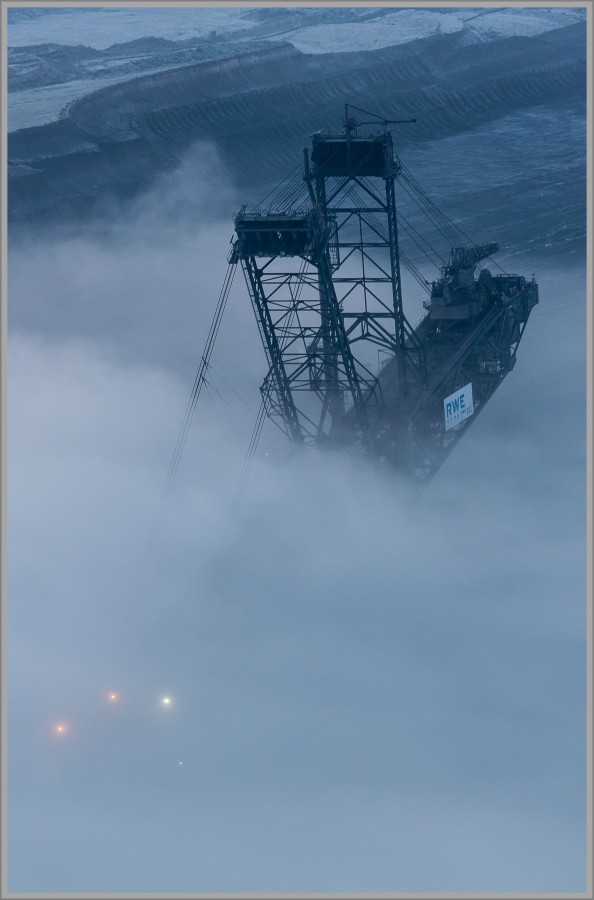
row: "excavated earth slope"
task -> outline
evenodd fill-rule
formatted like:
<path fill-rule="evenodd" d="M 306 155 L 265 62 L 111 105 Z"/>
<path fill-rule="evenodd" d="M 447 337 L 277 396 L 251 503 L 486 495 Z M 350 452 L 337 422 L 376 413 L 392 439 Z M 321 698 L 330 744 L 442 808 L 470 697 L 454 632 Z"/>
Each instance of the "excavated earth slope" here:
<path fill-rule="evenodd" d="M 109 197 L 126 198 L 149 186 L 157 174 L 175 167 L 196 141 L 212 141 L 226 165 L 232 180 L 253 203 L 298 164 L 309 134 L 319 129 L 338 128 L 344 102 L 404 118 L 415 117 L 417 123 L 397 129 L 398 146 L 408 158 L 419 156 L 423 147 L 493 124 L 493 161 L 497 162 L 497 121 L 531 109 L 543 111 L 543 124 L 570 110 L 585 116 L 586 66 L 585 28 L 578 24 L 530 38 L 513 37 L 469 45 L 460 33 L 437 36 L 371 52 L 305 55 L 289 44 L 272 44 L 268 50 L 148 75 L 102 89 L 73 102 L 59 122 L 13 132 L 9 137 L 9 215 L 14 224 L 90 217 Z M 546 145 L 549 135 L 543 130 L 539 143 Z M 534 153 L 543 152 L 535 140 Z"/>

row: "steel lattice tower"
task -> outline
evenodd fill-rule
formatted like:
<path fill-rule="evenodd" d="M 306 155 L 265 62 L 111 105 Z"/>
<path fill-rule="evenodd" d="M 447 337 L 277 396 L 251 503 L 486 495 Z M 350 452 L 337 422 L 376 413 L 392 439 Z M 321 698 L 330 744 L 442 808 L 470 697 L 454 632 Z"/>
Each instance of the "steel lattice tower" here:
<path fill-rule="evenodd" d="M 475 266 L 498 249 L 496 244 L 453 247 L 448 264 L 433 284 L 425 318 L 413 329 L 403 311 L 395 183 L 404 168 L 394 151 L 391 131 L 385 130 L 360 135 L 357 120 L 350 118 L 346 107 L 343 133 L 314 133 L 311 152 L 304 150 L 303 173 L 280 187 L 267 208 L 241 209 L 235 220 L 236 237 L 230 262 L 241 262 L 269 366 L 261 391 L 266 413 L 284 429 L 294 445 L 347 445 L 387 461 L 424 481 L 431 477 L 515 362 L 515 354 L 531 309 L 538 301 L 538 287 L 519 276 L 491 276 L 487 269 L 475 280 Z M 474 393 L 473 414 L 451 426 L 444 417 L 444 401 L 466 383 Z M 378 350 L 388 358 L 382 367 L 378 365 Z M 421 191 L 408 173 L 408 184 Z"/>

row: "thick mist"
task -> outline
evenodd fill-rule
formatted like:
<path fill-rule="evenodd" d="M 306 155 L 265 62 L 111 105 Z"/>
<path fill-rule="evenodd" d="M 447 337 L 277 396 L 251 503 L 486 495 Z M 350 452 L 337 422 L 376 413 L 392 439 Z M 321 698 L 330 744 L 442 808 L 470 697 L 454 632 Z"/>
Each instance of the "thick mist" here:
<path fill-rule="evenodd" d="M 79 235 L 45 232 L 11 244 L 9 259 L 9 538 L 10 890 L 15 891 L 571 892 L 585 890 L 586 400 L 585 269 L 523 256 L 522 273 L 536 272 L 542 294 L 521 342 L 517 365 L 427 489 L 414 493 L 388 472 L 367 469 L 340 455 L 290 459 L 281 434 L 266 425 L 238 516 L 230 517 L 233 498 L 257 409 L 265 362 L 242 273 L 238 270 L 216 348 L 208 391 L 203 391 L 172 494 L 159 513 L 167 470 L 227 265 L 233 214 L 243 201 L 211 147 L 200 143 L 180 168 L 131 205 L 104 209 L 104 218 Z M 52 731 L 58 721 L 68 726 L 63 738 Z"/>

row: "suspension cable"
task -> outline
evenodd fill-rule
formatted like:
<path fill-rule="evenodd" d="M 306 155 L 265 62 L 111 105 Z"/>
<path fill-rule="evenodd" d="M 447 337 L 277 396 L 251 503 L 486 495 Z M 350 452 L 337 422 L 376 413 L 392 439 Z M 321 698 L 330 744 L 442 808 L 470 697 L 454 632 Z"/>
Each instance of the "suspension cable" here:
<path fill-rule="evenodd" d="M 401 162 L 401 181 L 406 182 L 419 199 L 420 202 L 425 206 L 427 213 L 433 220 L 436 224 L 440 223 L 444 233 L 447 232 L 454 240 L 454 245 L 463 237 L 472 242 L 472 240 L 434 203 L 407 167 Z"/>
<path fill-rule="evenodd" d="M 253 429 L 248 448 L 243 464 L 238 485 L 235 494 L 233 501 L 231 515 L 233 521 L 236 518 L 243 496 L 255 454 L 266 417 L 266 405 L 264 399 L 262 399 L 257 418 Z"/>
<path fill-rule="evenodd" d="M 426 240 L 403 214 L 399 211 L 398 220 L 400 225 L 410 239 L 427 259 L 438 268 L 444 265 L 445 261 L 439 252 Z M 429 257 L 431 252 L 433 258 Z"/>
<path fill-rule="evenodd" d="M 460 244 L 462 239 L 460 234 L 450 225 L 449 221 L 445 220 L 426 199 L 413 189 L 410 188 L 410 184 L 405 178 L 401 178 L 400 184 L 404 192 L 408 195 L 418 208 L 448 241 L 453 246 Z"/>
<path fill-rule="evenodd" d="M 238 394 L 238 393 L 212 364 L 210 361 L 208 364 L 208 368 L 228 389 L 253 415 L 254 410 L 246 400 Z"/>
<path fill-rule="evenodd" d="M 236 265 L 230 262 L 223 284 L 197 372 L 182 424 L 173 453 L 168 472 L 165 487 L 165 496 L 170 494 L 188 435 L 191 422 L 205 379 L 205 375 L 218 333 L 233 281 Z"/>
<path fill-rule="evenodd" d="M 256 208 L 262 208 L 267 199 L 271 197 L 288 181 L 291 180 L 296 172 L 302 168 L 302 163 L 300 162 L 283 180 L 280 184 L 275 185 L 261 201 L 256 206 Z"/>

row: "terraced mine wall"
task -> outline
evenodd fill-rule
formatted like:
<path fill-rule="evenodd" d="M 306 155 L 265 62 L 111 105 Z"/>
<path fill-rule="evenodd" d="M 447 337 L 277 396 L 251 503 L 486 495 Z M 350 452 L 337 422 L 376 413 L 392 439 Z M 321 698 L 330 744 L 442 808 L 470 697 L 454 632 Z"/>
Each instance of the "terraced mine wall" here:
<path fill-rule="evenodd" d="M 73 102 L 58 122 L 14 132 L 9 137 L 9 215 L 13 225 L 91 218 L 110 198 L 125 199 L 148 187 L 159 173 L 174 169 L 196 141 L 212 141 L 226 166 L 231 180 L 247 199 L 255 202 L 299 163 L 305 135 L 322 128 L 338 128 L 344 101 L 418 121 L 397 131 L 397 144 L 408 156 L 427 143 L 466 132 L 519 110 L 585 108 L 586 70 L 585 28 L 573 25 L 532 38 L 516 37 L 469 45 L 460 33 L 438 36 L 371 52 L 306 55 L 287 44 L 272 44 L 269 50 L 148 75 L 102 89 Z"/>

